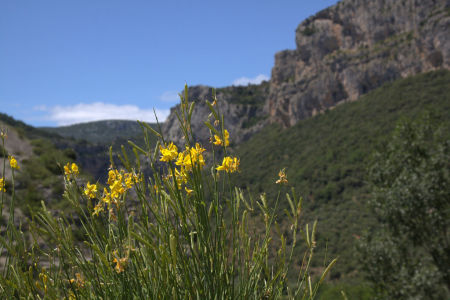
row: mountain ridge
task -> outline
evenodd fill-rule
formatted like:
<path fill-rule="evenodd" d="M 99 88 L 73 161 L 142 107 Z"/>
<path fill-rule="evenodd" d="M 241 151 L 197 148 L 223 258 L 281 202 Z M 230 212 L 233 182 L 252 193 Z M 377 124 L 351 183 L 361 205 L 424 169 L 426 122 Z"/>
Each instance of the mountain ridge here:
<path fill-rule="evenodd" d="M 39 129 L 50 133 L 55 133 L 63 137 L 87 141 L 92 143 L 111 144 L 118 138 L 133 138 L 142 135 L 142 128 L 136 121 L 124 120 L 102 120 L 98 121 L 86 122 L 63 126 L 55 127 L 39 127 Z M 149 125 L 154 127 L 156 124 L 148 123 Z"/>
<path fill-rule="evenodd" d="M 277 123 L 289 127 L 302 120 L 323 112 L 345 102 L 352 101 L 387 82 L 425 72 L 440 69 L 450 69 L 450 0 L 401 1 L 391 0 L 377 0 L 368 2 L 360 0 L 343 0 L 332 6 L 323 10 L 301 22 L 296 31 L 296 49 L 281 51 L 275 54 L 275 61 L 270 80 L 261 84 L 261 89 L 268 86 L 268 92 L 260 98 L 259 105 L 248 104 L 237 106 L 219 91 L 238 89 L 234 86 L 217 89 L 217 97 L 222 103 L 222 108 L 228 115 L 225 122 L 231 134 L 237 138 L 237 142 L 244 141 L 270 123 Z M 210 112 L 204 102 L 211 99 L 211 88 L 203 86 L 194 86 L 189 88 L 189 99 L 199 100 L 193 114 L 194 126 L 200 128 Z M 174 142 L 182 144 L 181 133 L 175 127 L 177 105 L 172 110 L 163 127 L 164 133 Z M 260 89 L 259 85 L 250 85 L 239 88 L 243 94 Z M 197 138 L 201 141 L 206 141 L 210 134 L 205 128 Z M 245 117 L 247 122 L 235 122 Z M 244 116 L 249 111 L 251 116 Z"/>

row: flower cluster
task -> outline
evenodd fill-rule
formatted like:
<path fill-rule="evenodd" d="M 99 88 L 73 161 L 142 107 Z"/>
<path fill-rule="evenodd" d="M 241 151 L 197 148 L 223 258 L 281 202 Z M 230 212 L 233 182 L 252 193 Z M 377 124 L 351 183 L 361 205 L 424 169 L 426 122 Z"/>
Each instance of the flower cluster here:
<path fill-rule="evenodd" d="M 228 173 L 232 173 L 238 171 L 239 169 L 240 160 L 236 157 L 232 158 L 234 157 L 226 156 L 228 157 L 224 157 L 223 160 L 222 165 L 217 166 L 216 170 L 221 171 L 225 171 Z"/>
<path fill-rule="evenodd" d="M 88 181 L 85 188 L 84 193 L 87 197 L 91 198 L 95 198 L 96 197 L 97 189 L 97 184 L 90 184 L 90 182 Z"/>
<path fill-rule="evenodd" d="M 67 163 L 64 167 L 64 173 L 67 179 L 70 179 L 72 176 L 75 177 L 78 175 L 79 175 L 79 171 L 78 167 L 75 163 L 69 164 L 71 163 Z"/>
<path fill-rule="evenodd" d="M 79 273 L 75 273 L 75 277 L 77 278 L 73 278 L 69 280 L 70 284 L 74 284 L 79 288 L 83 288 L 85 284 L 85 282 L 81 274 Z"/>
<path fill-rule="evenodd" d="M 179 189 L 181 189 L 182 184 L 187 184 L 188 180 L 188 173 L 193 171 L 193 169 L 198 168 L 201 170 L 205 164 L 205 160 L 203 154 L 206 150 L 198 143 L 195 144 L 195 147 L 186 146 L 184 151 L 179 152 L 176 146 L 172 143 L 171 143 L 165 147 L 160 146 L 161 157 L 159 161 L 168 162 L 176 160 L 174 164 L 180 168 L 170 169 L 170 177 L 174 177 Z M 191 195 L 192 190 L 186 187 L 186 192 Z"/>
<path fill-rule="evenodd" d="M 6 184 L 5 185 L 5 180 L 4 178 L 0 178 L 0 192 L 6 192 L 5 186 Z"/>
<path fill-rule="evenodd" d="M 105 187 L 101 199 L 94 208 L 93 214 L 97 215 L 104 210 L 104 204 L 107 204 L 109 209 L 112 203 L 119 207 L 120 203 L 120 198 L 127 190 L 131 189 L 136 182 L 139 181 L 139 176 L 133 173 L 127 173 L 123 171 L 119 171 L 115 169 L 111 169 L 108 174 L 108 181 L 107 179 L 108 188 Z M 90 185 L 88 181 L 88 183 L 85 190 L 85 194 L 91 198 L 95 198 L 97 191 L 97 185 Z"/>
<path fill-rule="evenodd" d="M 160 148 L 161 156 L 160 160 L 164 162 L 169 162 L 176 159 L 178 155 L 178 150 L 176 146 L 171 142 L 170 144 L 165 147 L 164 147 L 160 145 Z"/>
<path fill-rule="evenodd" d="M 222 145 L 229 146 L 229 133 L 225 128 L 224 132 L 223 141 L 218 135 L 214 135 L 214 140 L 213 144 L 216 145 L 220 146 Z"/>
<path fill-rule="evenodd" d="M 191 171 L 193 167 L 198 165 L 201 170 L 205 164 L 205 161 L 202 153 L 207 150 L 205 148 L 201 147 L 199 143 L 196 143 L 195 147 L 189 147 L 187 146 L 183 152 L 178 153 L 177 160 L 175 164 L 180 167 L 183 171 Z"/>
<path fill-rule="evenodd" d="M 19 166 L 17 161 L 14 156 L 9 156 L 10 165 L 12 169 L 18 169 L 16 170 L 20 169 L 20 166 Z"/>
<path fill-rule="evenodd" d="M 127 265 L 128 261 L 128 256 L 127 256 L 120 258 L 118 255 L 117 251 L 115 251 L 113 253 L 114 257 L 113 264 L 114 262 L 116 264 L 115 268 L 114 268 L 117 273 L 120 273 L 124 271 Z"/>
<path fill-rule="evenodd" d="M 287 176 L 285 172 L 285 169 L 281 169 L 283 170 L 280 170 L 278 175 L 279 177 L 279 178 L 276 182 L 276 184 L 286 184 L 288 183 Z"/>

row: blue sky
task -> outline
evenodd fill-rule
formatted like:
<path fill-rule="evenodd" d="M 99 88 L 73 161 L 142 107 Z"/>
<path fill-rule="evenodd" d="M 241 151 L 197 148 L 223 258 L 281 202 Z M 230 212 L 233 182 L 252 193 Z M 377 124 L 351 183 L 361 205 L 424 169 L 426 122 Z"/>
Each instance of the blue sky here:
<path fill-rule="evenodd" d="M 295 48 L 295 29 L 302 20 L 326 7 L 335 4 L 337 0 L 219 1 L 174 1 L 56 0 L 0 0 L 0 111 L 35 126 L 56 126 L 101 119 L 136 119 L 153 121 L 153 107 L 163 120 L 169 108 L 176 104 L 176 96 L 186 83 L 190 85 L 201 84 L 218 87 L 256 82 L 269 78 L 275 53 L 282 50 Z"/>

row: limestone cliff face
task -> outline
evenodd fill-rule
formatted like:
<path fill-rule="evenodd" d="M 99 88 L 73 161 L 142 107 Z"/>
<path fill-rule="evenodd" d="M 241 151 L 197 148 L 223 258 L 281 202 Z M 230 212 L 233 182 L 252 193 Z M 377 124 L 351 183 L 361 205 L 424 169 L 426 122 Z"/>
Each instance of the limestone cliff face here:
<path fill-rule="evenodd" d="M 226 118 L 225 122 L 236 143 L 244 140 L 259 130 L 268 122 L 276 122 L 288 126 L 347 101 L 353 101 L 369 91 L 378 87 L 384 83 L 403 77 L 441 68 L 450 69 L 450 0 L 343 0 L 307 19 L 300 24 L 296 31 L 296 39 L 297 49 L 283 51 L 276 54 L 270 82 L 246 87 L 230 87 L 219 89 L 217 93 L 220 103 L 220 107 Z M 200 140 L 206 140 L 210 134 L 203 123 L 210 112 L 203 101 L 211 98 L 211 88 L 200 86 L 189 88 L 190 99 L 201 100 L 194 111 L 193 128 Z M 163 128 L 170 139 L 180 143 L 181 134 L 175 125 L 176 117 L 173 110 L 165 123 Z"/>
<path fill-rule="evenodd" d="M 217 89 L 216 94 L 218 101 L 218 108 L 224 115 L 224 120 L 225 126 L 230 134 L 230 144 L 238 143 L 249 138 L 253 134 L 263 127 L 268 120 L 267 115 L 264 111 L 264 107 L 269 91 L 269 82 L 264 82 L 259 85 L 250 85 L 245 87 L 235 86 Z M 212 102 L 212 88 L 205 86 L 194 86 L 189 88 L 188 92 L 189 96 L 189 102 L 194 101 L 195 105 L 191 120 L 192 129 L 196 136 L 196 140 L 206 144 L 210 138 L 209 130 L 204 124 L 211 112 L 205 102 L 207 100 Z M 178 126 L 178 120 L 175 112 L 180 109 L 178 105 L 172 109 L 170 114 L 164 123 L 162 127 L 166 139 L 173 141 L 179 145 L 183 145 L 182 133 Z M 214 123 L 213 118 L 210 123 Z"/>
<path fill-rule="evenodd" d="M 440 68 L 450 68 L 450 0 L 345 0 L 320 12 L 302 22 L 296 30 L 296 50 L 283 51 L 276 54 L 270 82 L 270 91 L 265 108 L 270 117 L 270 121 L 290 126 L 300 120 L 332 107 L 342 102 L 355 100 L 361 95 L 389 81 L 415 74 Z"/>

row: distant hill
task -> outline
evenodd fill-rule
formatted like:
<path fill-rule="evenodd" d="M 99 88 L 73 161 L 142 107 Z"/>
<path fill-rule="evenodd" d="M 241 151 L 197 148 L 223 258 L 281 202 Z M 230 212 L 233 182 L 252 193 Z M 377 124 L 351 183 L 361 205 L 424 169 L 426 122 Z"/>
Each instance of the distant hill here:
<path fill-rule="evenodd" d="M 8 155 L 14 155 L 19 163 L 20 169 L 16 173 L 16 193 L 18 201 L 17 206 L 21 212 L 25 214 L 30 210 L 40 206 L 40 202 L 44 201 L 49 208 L 62 208 L 65 204 L 61 202 L 63 189 L 62 166 L 68 162 L 76 161 L 77 155 L 73 149 L 69 147 L 59 148 L 55 144 L 64 142 L 64 138 L 54 133 L 50 133 L 28 125 L 0 112 L 0 128 L 6 130 L 8 135 L 5 145 L 5 149 Z M 9 197 L 11 192 L 10 186 L 11 174 L 9 168 L 5 168 L 6 174 L 1 174 L 6 178 L 7 186 L 7 197 Z"/>
<path fill-rule="evenodd" d="M 100 121 L 96 121 L 58 127 L 45 127 L 39 128 L 50 133 L 55 133 L 63 137 L 86 141 L 97 144 L 109 145 L 119 138 L 128 139 L 137 137 L 142 135 L 142 129 L 137 121 L 119 120 L 104 120 Z M 153 127 L 156 127 L 156 124 L 148 124 Z"/>
<path fill-rule="evenodd" d="M 354 251 L 355 242 L 360 234 L 377 223 L 366 205 L 369 191 L 365 180 L 367 165 L 374 150 L 382 146 L 389 138 L 397 122 L 403 117 L 414 118 L 429 110 L 435 115 L 450 137 L 450 72 L 442 70 L 419 75 L 386 84 L 362 97 L 357 101 L 343 104 L 309 119 L 300 121 L 295 126 L 285 129 L 278 125 L 267 126 L 249 140 L 239 145 L 236 151 L 241 160 L 241 171 L 236 177 L 236 182 L 256 197 L 265 191 L 272 204 L 279 188 L 275 183 L 279 169 L 286 168 L 289 182 L 304 199 L 304 221 L 319 220 L 318 234 L 320 243 L 318 261 L 322 262 L 325 254 L 324 247 L 328 243 L 327 256 L 340 258 L 336 267 L 332 272 L 332 279 L 358 277 L 358 267 Z M 289 205 L 283 200 L 280 204 L 282 210 Z M 289 190 L 284 187 L 283 194 Z M 283 225 L 283 218 L 278 221 Z"/>

